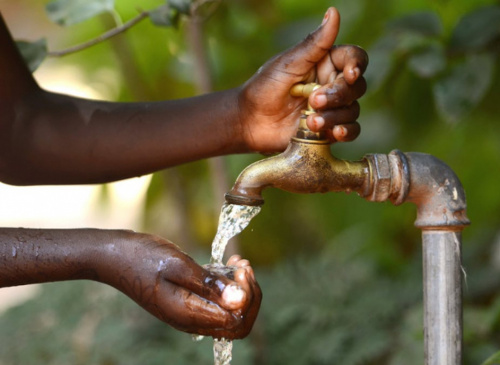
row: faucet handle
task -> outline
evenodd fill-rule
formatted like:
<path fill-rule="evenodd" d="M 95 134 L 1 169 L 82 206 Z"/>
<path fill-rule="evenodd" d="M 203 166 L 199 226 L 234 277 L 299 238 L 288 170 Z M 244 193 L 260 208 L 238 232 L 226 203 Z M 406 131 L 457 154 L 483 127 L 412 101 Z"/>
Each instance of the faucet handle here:
<path fill-rule="evenodd" d="M 315 112 L 308 102 L 307 110 L 302 110 L 302 114 L 299 123 L 298 129 L 296 134 L 296 138 L 302 139 L 313 140 L 326 140 L 325 133 L 323 132 L 312 132 L 307 126 L 306 121 L 307 115 L 314 114 Z M 297 83 L 290 88 L 290 93 L 292 96 L 308 98 L 312 92 L 321 87 L 321 85 L 314 83 Z"/>
<path fill-rule="evenodd" d="M 319 88 L 322 85 L 320 85 L 316 83 L 298 83 L 294 85 L 293 85 L 291 89 L 290 90 L 290 94 L 293 96 L 302 97 L 306 97 L 306 98 L 310 96 L 312 92 Z"/>

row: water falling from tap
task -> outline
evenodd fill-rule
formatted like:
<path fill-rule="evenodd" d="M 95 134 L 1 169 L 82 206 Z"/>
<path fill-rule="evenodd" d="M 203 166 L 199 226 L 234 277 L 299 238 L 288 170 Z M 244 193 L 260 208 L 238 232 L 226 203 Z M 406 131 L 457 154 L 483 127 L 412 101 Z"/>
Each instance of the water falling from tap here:
<path fill-rule="evenodd" d="M 230 204 L 224 204 L 221 211 L 217 232 L 212 244 L 212 254 L 210 263 L 223 266 L 223 257 L 227 244 L 230 239 L 243 231 L 254 217 L 260 212 L 261 208 L 260 206 L 250 206 Z"/>
<path fill-rule="evenodd" d="M 231 238 L 242 232 L 246 228 L 250 222 L 261 210 L 261 206 L 249 206 L 229 204 L 224 204 L 221 211 L 217 232 L 212 244 L 212 253 L 210 261 L 209 269 L 217 272 L 220 268 L 224 267 L 223 260 L 224 253 L 228 242 Z M 214 361 L 215 365 L 229 365 L 232 358 L 232 341 L 224 338 L 219 339 L 214 339 L 214 344 L 213 348 L 214 354 Z"/>

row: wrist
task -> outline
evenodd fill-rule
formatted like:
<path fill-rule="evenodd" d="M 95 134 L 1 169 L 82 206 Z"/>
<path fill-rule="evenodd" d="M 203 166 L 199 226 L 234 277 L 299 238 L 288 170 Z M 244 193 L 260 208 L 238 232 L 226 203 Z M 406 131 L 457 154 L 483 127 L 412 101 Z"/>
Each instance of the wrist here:
<path fill-rule="evenodd" d="M 242 106 L 244 87 L 240 86 L 235 88 L 224 91 L 225 95 L 223 99 L 224 109 L 224 116 L 222 120 L 222 124 L 220 128 L 224 131 L 224 139 L 226 140 L 227 150 L 227 154 L 252 152 L 247 142 L 246 135 L 245 121 L 246 113 Z"/>

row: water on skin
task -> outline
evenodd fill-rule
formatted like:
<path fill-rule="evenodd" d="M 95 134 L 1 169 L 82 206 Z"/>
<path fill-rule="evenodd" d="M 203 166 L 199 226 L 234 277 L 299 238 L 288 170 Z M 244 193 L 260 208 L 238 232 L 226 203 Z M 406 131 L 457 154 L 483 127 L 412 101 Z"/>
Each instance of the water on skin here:
<path fill-rule="evenodd" d="M 260 211 L 261 207 L 236 205 L 230 204 L 224 204 L 221 211 L 218 228 L 217 232 L 212 244 L 212 253 L 210 261 L 210 267 L 214 267 L 214 271 L 218 267 L 224 267 L 223 260 L 224 253 L 228 242 L 231 238 L 242 232 L 246 228 L 250 222 Z M 232 358 L 232 340 L 220 339 L 214 339 L 214 344 L 213 348 L 214 354 L 214 361 L 215 365 L 229 365 Z"/>

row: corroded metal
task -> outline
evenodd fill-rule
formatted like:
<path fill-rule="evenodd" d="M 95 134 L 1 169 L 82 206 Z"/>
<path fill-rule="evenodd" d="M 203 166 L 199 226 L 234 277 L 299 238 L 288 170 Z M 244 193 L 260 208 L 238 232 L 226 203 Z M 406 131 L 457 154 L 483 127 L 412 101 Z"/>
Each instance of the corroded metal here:
<path fill-rule="evenodd" d="M 417 218 L 414 225 L 422 229 L 446 229 L 455 230 L 459 227 L 464 227 L 470 224 L 466 214 L 466 200 L 464 190 L 458 178 L 451 168 L 442 161 L 431 155 L 417 152 L 403 153 L 396 150 L 387 155 L 383 154 L 374 154 L 365 156 L 369 163 L 372 174 L 372 191 L 366 199 L 372 201 L 381 201 L 390 200 L 393 204 L 398 205 L 404 202 L 409 202 L 417 205 Z"/>
<path fill-rule="evenodd" d="M 262 191 L 269 186 L 295 193 L 346 192 L 354 191 L 369 201 L 391 201 L 395 206 L 409 201 L 417 206 L 417 218 L 414 224 L 422 230 L 423 241 L 425 365 L 459 365 L 462 358 L 462 294 L 461 271 L 461 231 L 470 223 L 467 217 L 465 193 L 460 181 L 450 167 L 435 157 L 427 154 L 393 151 L 389 154 L 371 154 L 359 161 L 352 162 L 340 160 L 331 155 L 328 141 L 320 134 L 310 131 L 306 124 L 307 115 L 315 112 L 308 108 L 302 115 L 297 133 L 284 153 L 252 164 L 241 173 L 231 191 L 226 194 L 226 201 L 233 204 L 254 205 L 263 205 Z M 316 89 L 314 85 L 295 86 L 291 94 L 306 97 Z"/>
<path fill-rule="evenodd" d="M 425 365 L 457 365 L 462 363 L 462 303 L 461 230 L 470 223 L 466 215 L 466 202 L 464 189 L 452 169 L 436 157 L 421 153 L 404 153 L 394 151 L 387 155 L 378 154 L 367 156 L 372 171 L 374 191 L 366 198 L 373 201 L 390 200 L 395 204 L 409 202 L 417 205 L 417 218 L 414 224 L 422 230 L 423 258 L 424 329 L 425 343 Z M 387 178 L 388 174 L 391 182 L 388 189 Z"/>
<path fill-rule="evenodd" d="M 226 194 L 226 201 L 235 204 L 258 205 L 263 204 L 262 191 L 269 186 L 294 193 L 313 193 L 338 192 L 343 191 L 347 192 L 354 191 L 363 196 L 367 195 L 370 187 L 369 177 L 370 177 L 368 162 L 364 159 L 359 161 L 347 161 L 338 159 L 331 155 L 329 142 L 293 138 L 286 151 L 279 155 L 259 161 L 247 167 L 239 176 L 231 191 Z"/>
<path fill-rule="evenodd" d="M 249 166 L 241 173 L 233 187 L 225 196 L 227 203 L 247 205 L 263 205 L 262 191 L 269 186 L 294 193 L 323 193 L 333 191 L 357 192 L 363 196 L 367 195 L 371 189 L 369 164 L 365 159 L 358 161 L 346 161 L 335 158 L 330 152 L 330 141 L 325 138 L 324 132 L 313 132 L 307 127 L 306 120 L 308 115 L 315 113 L 309 104 L 307 110 L 302 110 L 296 135 L 291 141 L 287 149 L 281 154 L 257 162 Z M 313 83 L 307 84 L 297 84 L 290 90 L 291 96 L 307 97 L 321 85 Z"/>

